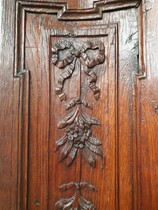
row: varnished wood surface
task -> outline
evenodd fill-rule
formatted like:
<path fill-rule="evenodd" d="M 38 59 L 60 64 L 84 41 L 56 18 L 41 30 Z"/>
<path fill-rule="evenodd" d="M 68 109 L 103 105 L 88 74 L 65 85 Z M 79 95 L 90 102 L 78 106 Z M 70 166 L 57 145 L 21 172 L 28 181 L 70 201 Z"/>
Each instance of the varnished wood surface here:
<path fill-rule="evenodd" d="M 157 210 L 158 203 L 158 192 L 157 129 L 157 113 L 155 109 L 158 102 L 157 93 L 157 9 L 158 1 L 143 3 L 142 9 L 130 8 L 119 11 L 102 14 L 102 20 L 91 20 L 77 23 L 71 20 L 58 22 L 55 14 L 51 16 L 46 14 L 28 12 L 25 17 L 25 25 L 21 24 L 16 32 L 15 15 L 15 1 L 4 0 L 0 2 L 0 37 L 0 94 L 0 105 L 1 109 L 0 120 L 0 209 L 5 210 L 14 210 L 55 209 L 54 205 L 60 198 L 72 196 L 73 191 L 66 191 L 62 194 L 58 189 L 59 185 L 74 181 L 85 181 L 97 187 L 97 192 L 83 191 L 83 196 L 94 204 L 98 210 Z M 99 159 L 95 169 L 91 168 L 85 161 L 81 163 L 81 159 L 77 156 L 72 165 L 68 169 L 64 163 L 58 163 L 58 155 L 54 151 L 56 139 L 65 132 L 57 129 L 58 121 L 66 114 L 63 105 L 55 94 L 55 75 L 58 71 L 51 62 L 51 47 L 59 38 L 50 37 L 56 27 L 59 34 L 61 28 L 70 31 L 74 27 L 81 29 L 84 25 L 92 28 L 96 25 L 101 25 L 114 31 L 109 35 L 101 38 L 105 46 L 106 61 L 101 67 L 97 67 L 98 84 L 101 90 L 101 99 L 97 102 L 93 98 L 94 111 L 87 111 L 101 121 L 101 126 L 93 129 L 94 134 L 102 142 L 105 161 L 103 170 Z M 78 94 L 80 84 L 75 82 L 79 79 L 78 70 L 65 85 L 65 89 L 70 98 Z M 91 9 L 94 1 L 75 1 L 69 0 L 68 9 Z M 93 94 L 83 95 L 91 101 Z M 17 52 L 13 50 L 18 42 Z M 26 48 L 21 48 L 24 42 Z M 140 48 L 138 57 L 138 42 Z M 93 39 L 97 39 L 97 32 Z M 80 69 L 79 62 L 76 69 Z M 17 41 L 15 35 L 19 34 Z M 72 89 L 72 85 L 78 88 Z M 141 71 L 146 73 L 140 75 Z M 136 19 L 139 14 L 139 20 Z M 25 34 L 23 32 L 25 26 Z"/>
<path fill-rule="evenodd" d="M 139 82 L 138 91 L 139 96 L 138 103 L 140 104 L 138 112 L 138 125 L 139 129 L 138 140 L 138 167 L 139 179 L 138 184 L 139 188 L 139 192 L 138 209 L 151 209 L 156 210 L 158 205 L 158 170 L 157 147 L 158 147 L 157 140 L 157 133 L 158 135 L 157 127 L 157 123 L 158 116 L 155 108 L 157 104 L 158 98 L 157 92 L 158 82 L 157 77 L 158 73 L 157 68 L 157 44 L 156 39 L 158 32 L 157 25 L 158 27 L 157 15 L 158 1 L 153 1 L 146 3 L 143 0 L 143 5 L 142 9 L 144 13 L 143 19 L 144 29 L 144 38 L 145 44 L 144 48 L 145 56 L 145 65 L 146 77 L 141 79 Z"/>

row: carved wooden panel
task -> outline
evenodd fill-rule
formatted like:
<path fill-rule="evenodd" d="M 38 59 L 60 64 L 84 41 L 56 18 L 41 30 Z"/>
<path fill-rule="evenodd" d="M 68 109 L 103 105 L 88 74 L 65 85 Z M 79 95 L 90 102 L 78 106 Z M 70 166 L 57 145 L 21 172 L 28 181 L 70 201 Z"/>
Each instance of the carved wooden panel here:
<path fill-rule="evenodd" d="M 136 57 L 137 51 L 126 50 L 127 62 L 122 59 L 118 52 L 123 52 L 124 47 L 118 32 L 123 34 L 128 43 L 128 36 L 135 28 L 131 29 L 127 32 L 121 31 L 124 27 L 119 25 L 119 16 L 115 18 L 102 12 L 137 6 L 137 1 L 114 1 L 95 3 L 93 9 L 85 11 L 66 10 L 66 4 L 21 2 L 17 4 L 17 28 L 15 74 L 20 77 L 23 73 L 27 74 L 20 80 L 20 100 L 19 149 L 19 166 L 20 171 L 19 180 L 21 184 L 19 188 L 19 197 L 20 209 L 26 210 L 39 209 L 82 209 L 101 210 L 122 209 L 119 200 L 124 189 L 120 184 L 124 179 L 124 170 L 128 175 L 127 180 L 123 181 L 129 186 L 127 206 L 132 210 L 132 182 L 128 183 L 132 176 L 126 162 L 119 162 L 124 154 L 127 161 L 131 160 L 132 148 L 129 135 L 133 129 L 127 118 L 131 115 L 132 109 L 129 105 L 131 101 L 132 87 L 131 83 L 132 79 L 130 70 L 124 69 L 124 64 L 136 69 L 137 62 Z M 129 18 L 128 23 L 136 21 L 135 9 L 125 15 Z M 129 76 L 130 85 L 126 85 L 122 78 Z M 127 88 L 124 101 L 122 101 L 121 94 Z M 123 108 L 127 109 L 126 115 L 122 114 Z M 124 119 L 128 120 L 126 125 L 121 124 Z M 124 149 L 126 152 L 119 155 Z M 132 58 L 136 63 L 131 63 Z M 118 107 L 122 109 L 118 113 Z M 120 15 L 124 15 L 123 11 Z"/>
<path fill-rule="evenodd" d="M 100 125 L 100 122 L 91 116 L 87 115 L 82 109 L 82 106 L 92 109 L 92 105 L 83 98 L 83 95 L 86 90 L 87 93 L 87 90 L 82 88 L 82 69 L 78 69 L 80 75 L 79 80 L 79 95 L 75 95 L 74 99 L 68 102 L 66 109 L 74 109 L 65 117 L 59 121 L 58 126 L 59 129 L 66 129 L 64 136 L 60 138 L 56 141 L 57 149 L 62 147 L 60 154 L 59 161 L 63 161 L 65 158 L 68 159 L 66 163 L 67 166 L 71 165 L 76 155 L 80 151 L 82 151 L 82 154 L 86 159 L 92 167 L 95 167 L 95 158 L 93 153 L 102 157 L 103 159 L 103 155 L 101 143 L 96 137 L 92 135 L 92 126 L 96 125 Z M 59 79 L 57 79 L 56 93 L 59 97 L 61 101 L 66 101 L 66 96 L 63 92 L 64 84 L 65 80 L 71 77 L 73 73 L 76 69 L 76 63 L 79 59 L 79 68 L 82 68 L 81 65 L 83 65 L 83 71 L 89 76 L 89 82 L 88 87 L 93 91 L 95 99 L 99 101 L 100 95 L 100 89 L 96 86 L 97 76 L 93 69 L 96 66 L 103 63 L 105 60 L 105 53 L 104 44 L 101 42 L 88 41 L 84 43 L 75 41 L 70 42 L 63 40 L 54 44 L 52 48 L 52 63 L 62 70 L 60 74 Z M 98 50 L 97 55 L 92 52 Z M 91 55 L 88 56 L 88 51 L 91 51 Z M 65 54 L 60 55 L 65 50 Z M 77 38 L 77 35 L 71 35 Z"/>
<path fill-rule="evenodd" d="M 101 69 L 97 66 L 105 63 L 105 47 L 103 43 L 103 38 L 105 39 L 107 35 L 106 30 L 101 28 L 101 26 L 92 29 L 87 27 L 81 29 L 75 30 L 75 33 L 68 33 L 69 37 L 67 39 L 67 34 L 63 34 L 63 38 L 60 32 L 55 36 L 60 36 L 60 40 L 54 43 L 53 40 L 54 36 L 52 36 L 52 62 L 60 71 L 57 78 L 55 89 L 56 94 L 59 98 L 61 102 L 66 100 L 66 110 L 71 110 L 64 118 L 60 120 L 57 127 L 66 130 L 63 136 L 56 141 L 57 149 L 59 152 L 59 162 L 65 160 L 67 166 L 71 166 L 76 156 L 81 156 L 79 161 L 83 162 L 82 157 L 92 168 L 96 168 L 96 159 L 98 155 L 103 160 L 102 142 L 93 135 L 93 127 L 96 125 L 100 125 L 100 122 L 92 116 L 87 114 L 86 108 L 92 110 L 93 110 L 92 99 L 93 95 L 96 100 L 99 100 L 101 91 L 99 87 L 97 87 L 96 83 Z M 72 208 L 80 208 L 95 209 L 94 205 L 81 196 L 77 190 L 77 194 L 69 199 L 63 198 L 56 203 L 56 209 L 63 209 L 67 207 Z M 69 98 L 68 93 L 64 93 L 64 85 L 72 76 L 74 72 L 78 77 L 74 79 L 77 86 L 73 83 L 70 90 L 74 89 L 76 93 Z M 81 165 L 77 167 L 79 172 L 82 176 L 82 167 Z M 77 189 L 80 193 L 81 177 L 80 179 L 79 187 L 77 183 Z M 94 38 L 93 36 L 96 35 L 98 29 L 98 36 L 103 36 L 101 39 L 98 37 Z M 95 72 L 94 67 L 98 68 Z M 88 83 L 85 86 L 84 83 Z M 67 187 L 69 184 L 65 184 Z M 91 95 L 91 97 L 87 96 Z"/>
<path fill-rule="evenodd" d="M 116 90 L 115 86 L 117 82 L 115 77 L 117 70 L 115 63 L 116 61 L 115 53 L 116 43 L 116 38 L 115 34 L 116 30 L 116 26 L 112 26 L 112 29 L 106 27 L 106 25 L 94 26 L 87 25 L 80 27 L 77 23 L 74 32 L 71 25 L 67 31 L 54 30 L 51 34 L 50 44 L 51 42 L 51 78 L 52 89 L 51 94 L 53 94 L 53 103 L 59 107 L 60 111 L 55 110 L 61 115 L 55 117 L 55 126 L 54 133 L 56 133 L 55 141 L 57 153 L 58 155 L 56 160 L 59 162 L 58 170 L 66 173 L 64 176 L 71 174 L 74 169 L 78 172 L 70 178 L 64 179 L 60 184 L 59 180 L 57 187 L 63 184 L 67 186 L 69 182 L 77 182 L 79 184 L 85 181 L 90 185 L 94 184 L 94 180 L 87 180 L 87 175 L 83 176 L 82 174 L 85 169 L 94 173 L 92 168 L 96 168 L 96 161 L 100 159 L 101 165 L 97 169 L 103 177 L 105 156 L 104 153 L 106 145 L 104 142 L 108 141 L 108 134 L 104 132 L 103 136 L 99 135 L 99 129 L 109 130 L 109 125 L 105 123 L 105 119 L 109 117 L 109 113 L 102 115 L 102 111 L 98 116 L 96 106 L 107 106 L 116 98 L 116 92 L 110 93 L 109 87 Z M 90 197 L 87 201 L 87 196 L 80 195 L 78 198 L 78 193 L 68 198 L 66 192 L 65 195 L 60 199 L 60 194 L 58 197 L 56 204 L 55 203 L 57 209 L 64 209 L 67 205 L 70 208 L 83 208 L 87 205 L 89 209 L 95 209 L 96 205 L 92 199 L 93 194 L 89 193 Z M 110 118 L 115 122 L 116 114 L 116 108 L 114 105 L 114 110 L 110 109 L 112 113 Z M 108 52 L 108 48 L 113 56 L 112 60 L 107 66 Z M 114 152 L 116 140 L 114 136 L 111 140 L 113 147 L 110 153 Z M 112 81 L 108 81 L 108 73 L 113 78 Z M 111 123 L 111 124 L 112 133 L 115 128 L 115 124 Z M 111 75 L 109 65 L 113 66 L 113 70 L 111 67 Z M 111 95 L 110 99 L 106 96 L 110 94 Z M 105 81 L 101 77 L 103 74 Z M 110 82 L 110 87 L 106 84 Z M 103 97 L 108 99 L 103 101 Z M 97 183 L 95 183 L 96 189 L 97 187 Z M 98 196 L 96 192 L 94 196 Z M 113 41 L 113 48 L 111 43 Z M 115 187 L 113 182 L 113 187 Z"/>

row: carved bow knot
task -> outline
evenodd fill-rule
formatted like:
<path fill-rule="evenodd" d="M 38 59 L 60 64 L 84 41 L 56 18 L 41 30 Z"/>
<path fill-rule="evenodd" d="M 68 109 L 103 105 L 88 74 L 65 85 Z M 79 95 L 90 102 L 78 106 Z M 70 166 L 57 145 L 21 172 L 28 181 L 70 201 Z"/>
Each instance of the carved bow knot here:
<path fill-rule="evenodd" d="M 64 41 L 60 41 L 53 45 L 52 50 L 52 63 L 58 67 L 60 69 L 64 69 L 66 68 L 61 74 L 58 80 L 57 85 L 55 89 L 56 93 L 59 97 L 61 101 L 66 100 L 66 94 L 62 92 L 64 83 L 65 80 L 72 76 L 73 73 L 75 69 L 76 60 L 79 59 L 82 64 L 85 68 L 84 67 L 84 72 L 91 78 L 89 84 L 90 89 L 94 92 L 94 96 L 97 101 L 100 97 L 100 90 L 96 85 L 97 77 L 95 73 L 95 72 L 91 69 L 97 65 L 102 64 L 105 60 L 105 48 L 102 42 L 100 41 L 88 41 L 81 46 L 78 50 L 74 42 L 70 42 L 66 40 L 62 40 Z M 90 50 L 95 50 L 97 49 L 99 51 L 97 56 L 93 58 L 89 58 L 87 51 Z M 68 70 L 66 67 L 69 66 Z M 62 52 L 62 57 L 61 55 Z"/>

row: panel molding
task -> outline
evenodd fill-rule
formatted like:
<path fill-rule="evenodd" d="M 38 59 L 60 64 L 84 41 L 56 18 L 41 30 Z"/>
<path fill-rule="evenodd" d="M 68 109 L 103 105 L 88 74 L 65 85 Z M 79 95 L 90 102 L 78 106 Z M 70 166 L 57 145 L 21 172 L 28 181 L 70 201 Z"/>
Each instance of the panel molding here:
<path fill-rule="evenodd" d="M 108 12 L 130 8 L 138 7 L 140 5 L 141 1 L 142 0 L 127 0 L 129 1 L 121 0 L 112 0 L 108 1 L 100 1 L 94 2 L 94 6 L 92 9 L 72 10 L 68 10 L 67 7 L 67 3 L 63 3 L 39 2 L 31 2 L 17 1 L 16 6 L 16 11 L 15 44 L 15 61 L 14 76 L 15 76 L 22 70 L 23 72 L 24 66 L 24 52 L 25 32 L 25 20 L 26 14 L 27 12 L 32 13 L 48 14 L 52 14 L 57 15 L 58 20 L 64 21 L 79 20 L 89 20 L 102 19 L 103 12 Z M 138 77 L 142 79 L 142 70 L 138 71 Z M 142 43 L 141 32 L 139 38 L 141 43 L 142 45 Z M 142 60 L 140 60 L 140 64 L 142 67 Z M 139 19 L 141 24 L 141 19 L 140 17 L 140 19 Z M 21 58 L 20 60 L 19 56 L 20 54 Z M 143 79 L 144 77 L 144 71 L 143 73 Z M 142 27 L 142 23 L 141 25 L 141 29 Z M 140 53 L 143 54 L 143 52 Z"/>
<path fill-rule="evenodd" d="M 33 2 L 28 2 L 18 1 L 17 4 L 20 4 L 23 9 L 29 12 L 40 13 L 56 14 L 59 21 L 60 20 L 64 20 L 62 21 L 69 20 L 86 20 L 97 19 L 101 19 L 102 17 L 103 12 L 109 12 L 117 10 L 125 9 L 134 7 L 138 7 L 141 1 L 139 0 L 113 0 L 105 1 L 101 0 L 103 1 L 95 1 L 93 4 L 93 8 L 87 9 L 68 9 L 68 4 L 66 3 L 55 3 L 37 2 L 39 3 Z"/>
<path fill-rule="evenodd" d="M 15 113 L 15 121 L 19 123 L 18 124 L 16 128 L 15 127 L 14 132 L 17 137 L 17 172 L 17 210 L 22 210 L 20 209 L 26 210 L 27 208 L 27 186 L 28 160 L 28 143 L 29 135 L 28 137 L 29 121 L 29 87 L 30 89 L 29 80 L 30 82 L 29 74 L 29 70 L 20 70 L 14 77 L 14 95 L 15 95 L 19 95 L 16 97 L 18 98 L 14 97 L 14 104 L 16 104 L 19 113 Z M 17 90 L 18 90 L 18 94 L 17 94 Z"/>
<path fill-rule="evenodd" d="M 88 26 L 84 26 L 81 28 L 75 29 L 75 33 L 70 34 L 69 31 L 53 30 L 52 31 L 51 37 L 60 38 L 61 40 L 52 44 L 50 48 L 52 49 L 52 63 L 51 65 L 55 66 L 59 71 L 60 67 L 63 75 L 65 73 L 68 77 L 59 77 L 60 83 L 61 84 L 57 83 L 56 88 L 56 96 L 58 96 L 61 102 L 66 100 L 66 96 L 64 92 L 64 84 L 60 82 L 65 78 L 65 80 L 70 79 L 72 75 L 67 74 L 63 69 L 68 65 L 72 65 L 74 59 L 82 60 L 81 63 L 85 66 L 83 71 L 90 70 L 94 75 L 93 67 L 102 64 L 107 65 L 107 69 L 111 67 L 111 77 L 115 80 L 110 82 L 109 86 L 113 87 L 115 91 L 112 97 L 117 98 L 117 76 L 118 66 L 117 59 L 118 39 L 117 41 L 118 33 L 118 24 L 111 24 L 107 25 L 99 24 L 101 25 L 96 25 L 92 28 Z M 89 164 L 92 168 L 96 168 L 96 155 L 102 160 L 102 169 L 104 169 L 104 156 L 102 148 L 103 139 L 98 139 L 92 135 L 94 142 L 95 140 L 96 145 L 92 146 L 92 150 L 89 148 L 90 144 L 88 144 L 82 148 L 77 148 L 77 150 L 72 150 L 73 152 L 68 158 L 71 149 L 71 145 L 72 141 L 67 140 L 66 132 L 64 136 L 60 137 L 56 142 L 57 150 L 61 148 L 59 152 L 59 162 L 65 161 L 67 166 L 71 166 L 72 163 L 77 155 L 79 158 L 79 154 L 76 155 L 77 151 L 82 154 L 79 160 L 83 157 Z M 73 122 L 74 118 L 76 119 L 78 116 L 80 123 L 83 119 L 87 120 L 82 123 L 89 125 L 89 131 L 92 132 L 91 125 L 100 125 L 100 122 L 92 117 L 93 116 L 88 116 L 84 113 L 79 111 L 78 107 L 75 109 L 59 122 L 58 127 L 60 129 L 65 129 L 70 126 L 74 127 Z M 89 37 L 93 37 L 94 40 L 94 36 L 96 37 L 94 42 L 82 41 L 80 44 L 80 48 L 78 47 L 75 51 L 75 47 L 73 47 L 77 56 L 72 59 L 66 57 L 63 61 L 58 59 L 58 51 L 60 48 L 60 52 L 66 49 L 68 52 L 70 42 L 75 44 L 75 40 L 71 42 L 71 38 L 76 39 L 74 38 Z M 80 53 L 84 53 L 86 50 L 86 48 L 91 50 L 95 49 L 99 49 L 99 58 L 94 56 L 92 60 L 84 60 L 85 55 L 82 56 L 77 50 L 81 49 Z M 118 200 L 117 202 L 118 193 L 117 189 L 118 179 L 117 175 L 118 159 L 118 148 L 115 151 L 115 172 L 114 176 L 116 180 L 115 203 L 117 210 Z M 73 198 L 67 199 L 62 197 L 56 204 L 59 209 L 61 203 L 61 205 L 64 210 L 64 202 L 69 202 L 66 204 L 72 206 L 73 202 Z M 76 101 L 70 101 L 66 107 L 68 110 L 84 103 L 82 100 Z M 116 100 L 113 106 L 114 112 L 113 120 L 117 122 L 117 106 L 118 101 Z M 99 100 L 100 92 L 104 91 L 98 88 L 96 94 L 93 90 L 93 97 L 97 100 Z M 103 37 L 107 38 L 107 46 L 104 46 L 103 42 L 99 41 L 99 37 Z M 116 149 L 118 142 L 117 136 L 116 134 L 114 138 L 114 142 Z M 94 86 L 97 78 L 98 77 L 93 75 L 94 77 L 92 81 L 94 82 L 93 86 Z M 117 134 L 117 124 L 117 123 L 116 124 L 113 128 Z M 107 61 L 108 57 L 110 58 L 113 57 L 112 61 Z M 90 108 L 89 104 L 86 103 L 86 108 Z M 67 42 L 65 41 L 63 44 L 63 38 L 66 38 Z M 79 163 L 79 171 L 81 171 L 81 166 Z M 93 205 L 88 201 L 92 205 L 90 209 L 93 209 Z M 70 70 L 70 66 L 68 70 L 71 74 Z M 89 75 L 87 71 L 85 75 Z M 84 180 L 79 180 L 80 183 Z M 109 53 L 107 56 L 107 50 Z M 82 71 L 78 69 L 79 72 Z M 70 123 L 71 119 L 73 121 Z"/>
<path fill-rule="evenodd" d="M 24 53 L 25 31 L 25 23 L 26 13 L 28 13 L 52 14 L 57 15 L 58 20 L 64 21 L 79 20 L 89 20 L 102 19 L 103 12 L 108 12 L 130 8 L 135 8 L 139 6 L 141 2 L 141 0 L 127 0 L 129 1 L 121 0 L 112 0 L 108 1 L 100 1 L 94 2 L 94 5 L 92 9 L 72 10 L 68 10 L 67 7 L 67 3 L 63 3 L 39 2 L 31 2 L 17 1 L 16 6 L 16 10 L 15 43 L 15 59 L 14 76 L 16 77 L 20 71 L 23 71 L 24 67 Z M 142 14 L 142 10 L 140 6 L 139 9 L 139 21 L 141 26 L 140 28 L 139 45 L 139 49 L 141 56 L 139 57 L 140 69 L 139 71 L 138 69 L 138 78 L 145 78 L 146 76 L 142 61 L 142 57 L 144 61 L 144 57 L 143 50 L 144 42 L 144 37 L 142 40 L 142 32 L 143 34 L 142 28 L 144 24 L 143 25 Z M 71 34 L 69 33 L 66 35 L 68 36 Z"/>
<path fill-rule="evenodd" d="M 136 7 L 138 6 L 140 1 L 110 1 L 106 2 L 104 1 L 96 2 L 94 3 L 94 7 L 92 9 L 80 10 L 68 10 L 67 8 L 67 4 L 47 3 L 24 2 L 19 1 L 18 3 L 17 1 L 16 30 L 17 39 L 16 37 L 15 61 L 15 69 L 14 76 L 15 78 L 20 77 L 20 79 L 26 76 L 24 75 L 28 75 L 27 71 L 23 70 L 25 69 L 24 59 L 25 60 L 24 48 L 25 38 L 25 18 L 26 12 L 30 13 L 53 14 L 57 15 L 58 20 L 89 20 L 100 19 L 102 18 L 102 14 L 103 12 L 107 12 L 128 8 Z M 29 92 L 28 87 L 29 89 L 29 77 L 27 76 L 27 81 L 28 86 L 21 90 L 23 95 L 20 99 L 19 98 L 21 104 L 24 97 L 26 101 L 29 96 L 25 97 L 25 93 L 27 96 Z M 23 202 L 19 200 L 19 203 L 24 203 L 23 210 L 27 209 L 25 197 Z M 113 24 L 113 27 L 111 24 L 111 27 L 115 28 L 116 31 L 118 26 Z M 22 159 L 19 159 L 19 164 L 21 164 Z M 25 158 L 26 163 L 25 167 L 27 168 L 27 161 Z M 142 78 L 139 73 L 138 78 Z M 20 86 L 21 82 L 19 82 L 20 88 L 24 86 Z M 21 116 L 22 115 L 21 111 L 19 111 Z M 27 150 L 25 150 L 25 155 L 27 152 Z M 21 123 L 21 120 L 19 120 L 19 123 Z M 116 180 L 116 184 L 117 182 L 119 180 Z M 21 191 L 20 193 L 19 191 L 19 197 L 20 195 Z M 20 109 L 22 110 L 22 106 Z M 20 139 L 19 137 L 19 141 L 21 141 Z M 27 183 L 26 186 L 24 187 L 27 187 Z M 27 191 L 26 194 L 27 196 Z M 117 200 L 116 203 L 118 202 Z"/>
<path fill-rule="evenodd" d="M 51 14 L 58 14 L 60 8 L 61 10 L 61 5 L 55 4 L 47 4 L 43 3 L 39 4 L 33 3 L 19 2 L 17 3 L 16 24 L 16 29 L 15 52 L 15 64 L 14 79 L 19 78 L 19 89 L 20 94 L 19 99 L 19 119 L 18 117 L 19 124 L 19 128 L 17 136 L 18 136 L 18 149 L 19 153 L 18 158 L 18 187 L 19 185 L 18 192 L 18 209 L 27 210 L 27 194 L 28 196 L 27 188 L 28 182 L 27 184 L 28 158 L 28 151 L 27 144 L 28 140 L 29 118 L 28 112 L 29 114 L 29 71 L 25 69 L 25 43 L 26 27 L 25 29 L 26 21 L 26 13 L 36 13 L 37 11 L 42 14 L 44 13 Z M 96 26 L 96 30 L 94 34 L 95 34 L 97 30 L 102 33 L 103 36 L 110 36 L 110 42 L 116 42 L 114 48 L 117 51 L 117 24 L 111 24 L 107 27 L 101 29 L 103 30 L 99 30 L 98 26 Z M 84 36 L 87 28 L 83 28 L 80 32 L 80 36 Z M 115 66 L 117 71 L 117 59 L 115 56 Z M 51 7 L 55 9 L 51 9 L 51 13 L 49 13 L 47 9 Z M 70 36 L 68 30 L 64 36 Z M 100 155 L 103 159 L 102 149 L 100 151 Z M 116 40 L 114 41 L 112 36 L 114 36 Z M 97 65 L 97 61 L 95 61 L 95 65 Z M 117 140 L 115 140 L 115 144 L 117 144 Z M 57 36 L 59 35 L 57 30 Z M 59 34 L 62 36 L 64 34 Z M 118 116 L 113 116 L 116 118 Z M 117 80 L 116 83 L 117 85 Z M 116 155 L 117 158 L 117 153 Z M 116 194 L 117 196 L 117 191 Z M 117 152 L 117 148 L 116 151 Z"/>

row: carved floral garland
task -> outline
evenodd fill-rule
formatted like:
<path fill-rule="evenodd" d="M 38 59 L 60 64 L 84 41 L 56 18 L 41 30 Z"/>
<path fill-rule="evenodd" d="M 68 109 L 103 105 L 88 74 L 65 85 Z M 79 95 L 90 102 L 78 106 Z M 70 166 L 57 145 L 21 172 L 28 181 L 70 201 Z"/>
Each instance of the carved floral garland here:
<path fill-rule="evenodd" d="M 82 152 L 83 156 L 87 162 L 89 162 L 90 166 L 94 168 L 95 168 L 96 164 L 95 155 L 99 155 L 102 159 L 103 157 L 102 146 L 100 142 L 96 137 L 92 135 L 92 126 L 95 125 L 100 125 L 99 121 L 87 115 L 78 108 L 73 111 L 73 112 L 66 116 L 63 120 L 59 122 L 58 127 L 60 129 L 66 128 L 66 133 L 63 137 L 59 138 L 56 142 L 57 146 L 57 150 L 60 147 L 63 147 L 60 151 L 59 161 L 64 161 L 62 160 L 66 159 L 66 165 L 69 166 L 71 165 L 79 149 Z"/>
<path fill-rule="evenodd" d="M 103 159 L 103 155 L 102 146 L 101 142 L 92 134 L 92 128 L 96 125 L 100 125 L 100 122 L 96 119 L 86 114 L 82 109 L 82 105 L 90 109 L 94 109 L 91 105 L 80 97 L 74 99 L 70 101 L 66 108 L 68 110 L 74 108 L 72 112 L 71 112 L 58 123 L 58 129 L 66 129 L 65 134 L 56 141 L 56 151 L 59 151 L 59 162 L 66 161 L 66 166 L 70 166 L 73 162 L 76 156 L 79 151 L 92 168 L 96 168 L 96 157 Z M 92 41 L 88 41 L 84 43 L 79 49 L 75 47 L 75 43 L 64 40 L 60 41 L 53 45 L 52 50 L 52 60 L 53 64 L 57 66 L 62 72 L 60 75 L 55 89 L 56 93 L 60 99 L 60 101 L 66 100 L 66 95 L 63 91 L 63 88 L 65 80 L 71 77 L 75 69 L 77 58 L 83 66 L 84 73 L 90 77 L 89 84 L 89 88 L 93 91 L 95 99 L 98 100 L 100 97 L 100 89 L 96 86 L 97 76 L 93 70 L 96 65 L 102 64 L 105 60 L 105 49 L 103 43 L 99 41 L 96 42 Z M 64 190 L 65 191 L 74 187 L 75 193 L 72 197 L 67 199 L 65 198 L 60 199 L 55 205 L 57 210 L 63 209 L 75 210 L 79 209 L 92 210 L 96 209 L 93 204 L 89 201 L 82 197 L 81 193 L 81 189 L 86 188 L 94 191 L 95 187 L 84 182 L 76 183 L 77 182 L 73 182 L 60 186 L 60 190 Z M 88 55 L 88 50 L 98 50 L 98 55 L 91 58 Z M 64 56 L 60 56 L 60 53 L 65 51 Z"/>

